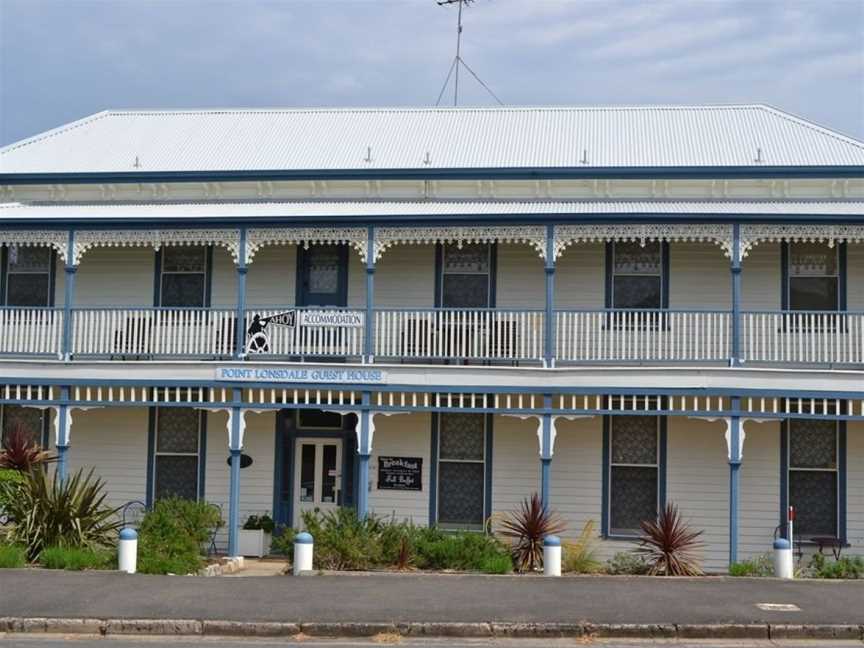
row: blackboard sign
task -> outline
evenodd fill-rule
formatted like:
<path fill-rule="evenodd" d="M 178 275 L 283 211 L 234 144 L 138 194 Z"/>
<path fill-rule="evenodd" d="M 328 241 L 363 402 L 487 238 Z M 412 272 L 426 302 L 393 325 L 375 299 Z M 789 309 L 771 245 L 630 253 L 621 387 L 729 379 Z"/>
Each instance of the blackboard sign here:
<path fill-rule="evenodd" d="M 378 457 L 378 489 L 392 490 L 422 491 L 422 458 L 398 457 Z"/>

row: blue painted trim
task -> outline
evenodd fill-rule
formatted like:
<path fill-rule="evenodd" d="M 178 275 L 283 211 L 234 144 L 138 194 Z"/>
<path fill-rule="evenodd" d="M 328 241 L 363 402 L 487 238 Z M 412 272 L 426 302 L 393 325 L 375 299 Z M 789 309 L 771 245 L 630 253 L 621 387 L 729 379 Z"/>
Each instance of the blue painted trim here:
<path fill-rule="evenodd" d="M 838 306 L 840 311 L 847 312 L 848 301 L 847 300 L 848 287 L 847 262 L 848 264 L 847 254 L 848 248 L 845 242 L 837 243 L 838 251 L 838 298 L 839 302 Z"/>
<path fill-rule="evenodd" d="M 283 482 L 284 460 L 283 420 L 284 410 L 276 411 L 274 427 L 274 461 L 272 502 L 271 509 L 273 512 L 273 518 L 277 527 L 284 525 L 291 526 L 293 521 L 286 522 L 282 509 L 282 492 Z"/>
<path fill-rule="evenodd" d="M 541 502 L 544 508 L 549 509 L 551 504 L 550 492 L 551 488 L 551 458 L 541 458 L 541 480 L 540 478 L 541 485 L 540 492 Z"/>
<path fill-rule="evenodd" d="M 205 259 L 205 284 L 204 307 L 209 309 L 211 307 L 212 289 L 213 265 L 213 246 L 211 245 L 206 246 Z"/>
<path fill-rule="evenodd" d="M 668 420 L 667 416 L 659 416 L 659 443 L 658 451 L 659 455 L 658 462 L 658 512 L 666 506 L 667 500 L 667 477 L 668 455 Z"/>
<path fill-rule="evenodd" d="M 666 241 L 662 241 L 660 246 L 661 254 L 661 309 L 665 310 L 669 310 L 670 284 L 670 244 Z"/>
<path fill-rule="evenodd" d="M 148 407 L 148 414 L 147 448 L 146 469 L 146 486 L 145 501 L 148 509 L 152 507 L 154 502 L 155 474 L 155 446 L 156 424 L 156 407 Z"/>
<path fill-rule="evenodd" d="M 751 178 L 858 178 L 864 176 L 864 165 L 796 165 L 754 166 L 730 165 L 726 166 L 643 166 L 621 167 L 463 167 L 432 169 L 426 168 L 350 169 L 296 169 L 218 170 L 123 172 L 0 173 L 0 184 L 75 184 L 98 183 L 148 183 L 300 180 L 377 180 L 392 179 L 415 180 L 434 179 L 485 180 L 502 179 L 660 179 L 697 178 L 720 179 Z"/>
<path fill-rule="evenodd" d="M 493 491 L 493 459 L 494 427 L 494 414 L 487 414 L 485 422 L 485 444 L 484 467 L 484 523 L 491 517 L 492 513 Z"/>
<path fill-rule="evenodd" d="M 8 246 L 2 245 L 0 248 L 0 306 L 5 307 L 7 303 L 7 283 L 6 279 L 7 277 L 8 255 Z"/>
<path fill-rule="evenodd" d="M 555 301 L 554 297 L 555 263 L 554 243 L 555 239 L 555 227 L 552 223 L 546 226 L 546 234 L 545 287 L 545 305 L 544 326 L 545 330 L 544 341 L 544 359 L 547 367 L 554 366 L 557 347 L 555 336 L 556 332 L 554 321 Z"/>
<path fill-rule="evenodd" d="M 77 267 L 74 263 L 74 250 L 75 230 L 69 230 L 67 241 L 64 286 L 64 313 L 61 349 L 64 359 L 68 361 L 71 357 L 72 347 L 72 308 L 74 303 L 75 289 L 75 279 Z M 54 274 L 56 270 L 56 260 L 53 252 L 51 258 L 51 277 L 49 277 L 49 304 L 53 304 L 54 291 Z"/>
<path fill-rule="evenodd" d="M 238 260 L 236 267 L 237 285 L 237 294 L 235 319 L 236 325 L 235 330 L 234 357 L 241 360 L 245 354 L 245 341 L 247 326 L 245 319 L 245 315 L 247 299 L 247 275 L 248 271 L 246 253 L 247 230 L 244 226 L 240 231 L 240 242 Z M 208 276 L 212 276 L 212 272 L 208 272 Z"/>
<path fill-rule="evenodd" d="M 848 532 L 847 528 L 848 524 L 847 513 L 848 480 L 847 469 L 847 425 L 846 421 L 840 421 L 837 423 L 838 429 L 838 537 L 844 545 L 848 543 Z"/>
<path fill-rule="evenodd" d="M 295 536 L 294 541 L 295 544 L 313 544 L 314 540 L 312 535 L 307 532 L 300 532 Z"/>
<path fill-rule="evenodd" d="M 739 501 L 740 487 L 740 474 L 741 462 L 740 443 L 742 430 L 740 417 L 734 416 L 730 417 L 729 430 L 730 437 L 729 442 L 729 466 L 730 470 L 729 491 L 729 532 L 728 561 L 730 565 L 736 563 L 738 558 Z M 733 397 L 733 409 L 740 410 L 740 401 L 739 397 Z"/>
<path fill-rule="evenodd" d="M 67 419 L 69 415 L 68 406 L 64 404 L 59 406 L 57 415 L 58 419 L 57 429 L 59 437 L 55 439 L 55 449 L 57 453 L 57 462 L 56 473 L 60 481 L 66 480 L 67 472 L 67 468 L 68 460 L 67 456 L 70 440 L 67 435 L 66 431 L 67 425 Z M 69 390 L 68 386 L 61 386 L 61 397 L 68 400 L 69 396 Z"/>
<path fill-rule="evenodd" d="M 366 275 L 366 305 L 364 339 L 364 352 L 369 362 L 371 362 L 374 355 L 373 341 L 374 319 L 374 284 L 375 262 L 375 230 L 374 226 L 368 226 L 367 230 Z"/>
<path fill-rule="evenodd" d="M 489 251 L 490 270 L 489 291 L 489 308 L 493 309 L 496 308 L 497 298 L 498 268 L 498 243 L 491 243 Z"/>
<path fill-rule="evenodd" d="M 431 435 L 429 489 L 429 515 L 428 522 L 431 527 L 437 525 L 437 499 L 438 487 L 437 482 L 439 458 L 438 452 L 439 438 L 439 413 L 432 411 L 431 418 Z"/>
<path fill-rule="evenodd" d="M 206 498 L 206 468 L 207 446 L 207 412 L 202 410 L 199 414 L 199 440 L 198 463 L 198 500 L 203 502 Z"/>
<path fill-rule="evenodd" d="M 360 435 L 357 454 L 358 459 L 357 468 L 357 491 L 355 497 L 357 516 L 362 519 L 368 516 L 369 485 L 369 461 L 372 450 L 372 440 L 370 434 L 370 408 L 371 394 L 365 390 L 362 394 L 362 400 L 360 414 Z"/>
<path fill-rule="evenodd" d="M 733 367 L 741 364 L 741 332 L 742 328 L 741 311 L 742 278 L 741 255 L 740 224 L 736 223 L 733 226 L 733 240 L 731 266 L 732 320 L 732 345 L 730 363 Z"/>
<path fill-rule="evenodd" d="M 438 243 L 435 245 L 434 258 L 434 292 L 433 304 L 435 308 L 441 308 L 443 301 L 442 295 L 443 293 L 443 248 L 442 244 Z"/>
<path fill-rule="evenodd" d="M 788 537 L 788 511 L 789 503 L 788 480 L 789 463 L 788 459 L 789 437 L 789 428 L 788 419 L 782 419 L 780 429 L 780 509 L 779 514 L 780 536 L 791 541 L 792 539 Z"/>
<path fill-rule="evenodd" d="M 613 275 L 614 253 L 614 242 L 608 242 L 605 244 L 604 257 L 604 305 L 606 309 L 612 309 L 613 305 Z"/>
<path fill-rule="evenodd" d="M 240 436 L 240 423 L 241 409 L 238 404 L 242 401 L 242 392 L 235 388 L 232 392 L 232 399 L 231 424 L 229 444 L 230 457 L 229 480 L 229 503 L 228 556 L 237 556 L 238 546 L 240 494 L 240 475 L 242 447 Z"/>
<path fill-rule="evenodd" d="M 154 259 L 154 277 L 153 300 L 153 307 L 161 307 L 161 287 L 162 265 L 162 248 L 155 250 Z"/>

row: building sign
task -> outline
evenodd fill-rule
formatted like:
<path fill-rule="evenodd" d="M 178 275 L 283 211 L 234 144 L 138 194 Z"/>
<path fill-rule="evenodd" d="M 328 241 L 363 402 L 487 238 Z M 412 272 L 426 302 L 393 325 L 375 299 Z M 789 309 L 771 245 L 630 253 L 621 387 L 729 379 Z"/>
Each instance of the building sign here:
<path fill-rule="evenodd" d="M 215 368 L 215 381 L 248 382 L 291 383 L 354 384 L 387 384 L 387 372 L 380 369 L 366 368 L 343 368 L 331 366 L 271 367 L 228 366 Z"/>
<path fill-rule="evenodd" d="M 271 341 L 266 328 L 271 324 L 292 329 L 301 327 L 314 328 L 362 328 L 364 324 L 364 314 L 360 312 L 351 312 L 332 310 L 313 310 L 299 311 L 295 309 L 263 317 L 256 313 L 249 324 L 246 333 L 246 341 L 245 350 L 247 354 L 271 353 Z"/>
<path fill-rule="evenodd" d="M 378 490 L 422 491 L 422 458 L 390 457 L 378 457 Z"/>
<path fill-rule="evenodd" d="M 319 327 L 344 328 L 363 328 L 363 313 L 355 312 L 333 311 L 300 311 L 299 316 L 300 326 Z"/>

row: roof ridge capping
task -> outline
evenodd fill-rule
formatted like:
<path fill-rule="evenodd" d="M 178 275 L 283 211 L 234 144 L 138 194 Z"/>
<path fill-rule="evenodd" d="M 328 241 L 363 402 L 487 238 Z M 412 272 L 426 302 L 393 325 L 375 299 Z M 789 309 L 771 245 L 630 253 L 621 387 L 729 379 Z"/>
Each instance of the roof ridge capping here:
<path fill-rule="evenodd" d="M 0 155 L 8 153 L 19 148 L 49 139 L 106 117 L 111 116 L 112 111 L 107 109 L 86 116 L 76 120 L 11 143 L 7 145 L 0 147 Z"/>
<path fill-rule="evenodd" d="M 832 129 L 790 112 L 780 109 L 769 104 L 758 104 L 759 108 L 774 114 L 781 118 L 792 122 L 804 127 L 818 132 L 844 142 L 858 147 L 864 150 L 864 142 L 839 131 Z"/>

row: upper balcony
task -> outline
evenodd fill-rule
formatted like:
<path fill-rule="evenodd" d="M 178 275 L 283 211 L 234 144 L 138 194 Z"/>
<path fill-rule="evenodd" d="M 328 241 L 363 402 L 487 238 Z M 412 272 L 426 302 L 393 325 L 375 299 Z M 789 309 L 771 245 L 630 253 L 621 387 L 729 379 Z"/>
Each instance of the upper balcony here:
<path fill-rule="evenodd" d="M 435 363 L 537 366 L 598 365 L 708 365 L 856 367 L 864 366 L 864 234 L 854 226 L 667 225 L 549 225 L 537 226 L 406 228 L 379 227 L 210 230 L 6 232 L 2 260 L 3 298 L 8 305 L 0 307 L 0 357 L 75 360 L 332 361 L 423 364 Z"/>

